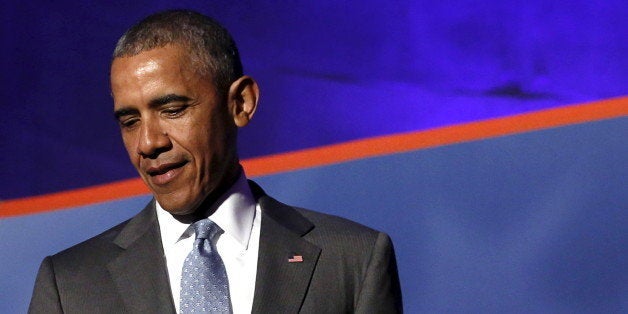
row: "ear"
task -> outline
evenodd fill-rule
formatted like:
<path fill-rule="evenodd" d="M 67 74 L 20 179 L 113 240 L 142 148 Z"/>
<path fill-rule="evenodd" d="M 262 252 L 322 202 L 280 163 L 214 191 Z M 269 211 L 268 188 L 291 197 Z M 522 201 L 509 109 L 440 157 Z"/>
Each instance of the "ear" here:
<path fill-rule="evenodd" d="M 247 125 L 252 118 L 256 110 L 259 97 L 259 89 L 257 84 L 253 78 L 248 76 L 243 76 L 232 83 L 229 89 L 228 101 L 230 113 L 234 119 L 235 124 L 239 127 Z"/>

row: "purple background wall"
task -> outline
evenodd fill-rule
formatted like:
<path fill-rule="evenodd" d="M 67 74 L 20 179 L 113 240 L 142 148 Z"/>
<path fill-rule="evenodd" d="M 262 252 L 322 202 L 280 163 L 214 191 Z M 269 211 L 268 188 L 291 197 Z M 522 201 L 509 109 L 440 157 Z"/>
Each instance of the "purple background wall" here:
<path fill-rule="evenodd" d="M 252 125 L 242 130 L 240 150 L 244 158 L 399 132 L 414 131 L 625 95 L 628 81 L 628 3 L 624 1 L 534 1 L 517 1 L 343 2 L 332 1 L 276 3 L 213 1 L 209 4 L 183 0 L 176 7 L 193 8 L 215 17 L 230 29 L 240 47 L 246 72 L 257 78 L 262 89 L 261 105 Z M 282 200 L 349 217 L 391 233 L 397 245 L 407 312 L 458 310 L 534 310 L 565 311 L 626 310 L 628 302 L 628 279 L 621 269 L 628 265 L 626 226 L 628 203 L 625 191 L 627 118 L 618 119 L 354 162 L 260 178 L 261 183 Z M 73 2 L 15 1 L 1 3 L 2 21 L 0 145 L 0 199 L 12 199 L 104 183 L 136 176 L 125 154 L 113 119 L 108 87 L 108 71 L 112 46 L 125 29 L 144 15 L 173 6 L 167 2 L 119 1 L 86 4 Z M 24 312 L 37 266 L 42 257 L 96 233 L 134 213 L 146 199 L 142 197 L 60 212 L 0 220 L 0 312 Z M 20 243 L 39 238 L 36 250 L 25 252 Z M 330 180 L 329 172 L 342 175 Z"/>
<path fill-rule="evenodd" d="M 252 125 L 242 131 L 241 153 L 244 158 L 378 135 L 415 130 L 624 95 L 628 76 L 628 21 L 628 1 L 534 1 L 410 1 L 391 4 L 387 1 L 353 2 L 324 1 L 265 4 L 255 1 L 234 4 L 230 1 L 180 1 L 178 7 L 194 8 L 216 17 L 230 29 L 240 46 L 246 71 L 258 79 L 262 89 L 261 107 Z M 0 198 L 7 199 L 75 188 L 135 176 L 122 147 L 112 113 L 108 84 L 110 55 L 117 38 L 134 22 L 154 11 L 174 7 L 167 2 L 129 1 L 78 2 L 14 1 L 2 3 L 2 119 L 0 124 L 2 177 L 12 181 L 0 189 Z"/>

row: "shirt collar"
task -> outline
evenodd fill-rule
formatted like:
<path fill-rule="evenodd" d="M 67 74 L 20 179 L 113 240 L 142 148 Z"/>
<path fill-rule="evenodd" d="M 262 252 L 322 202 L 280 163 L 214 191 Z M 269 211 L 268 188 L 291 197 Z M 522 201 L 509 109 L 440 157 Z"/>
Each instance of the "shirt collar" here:
<path fill-rule="evenodd" d="M 224 234 L 232 238 L 242 245 L 243 249 L 247 249 L 250 236 L 253 224 L 256 203 L 248 184 L 246 177 L 243 172 L 231 188 L 220 197 L 212 207 L 216 207 L 216 210 L 208 217 L 217 224 L 220 228 L 224 230 Z M 179 241 L 188 237 L 194 234 L 193 230 L 188 223 L 181 222 L 173 217 L 170 213 L 163 209 L 159 203 L 155 201 L 158 220 L 159 221 L 161 234 L 164 245 L 173 245 Z"/>

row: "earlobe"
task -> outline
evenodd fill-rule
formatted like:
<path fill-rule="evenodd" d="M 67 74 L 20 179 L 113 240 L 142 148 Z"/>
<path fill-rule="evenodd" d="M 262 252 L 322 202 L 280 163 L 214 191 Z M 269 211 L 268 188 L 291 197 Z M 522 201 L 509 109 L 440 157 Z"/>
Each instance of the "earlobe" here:
<path fill-rule="evenodd" d="M 242 76 L 230 85 L 228 100 L 230 112 L 234 119 L 236 126 L 241 127 L 245 126 L 252 118 L 256 110 L 259 98 L 259 89 L 257 84 L 253 78 L 249 76 Z"/>

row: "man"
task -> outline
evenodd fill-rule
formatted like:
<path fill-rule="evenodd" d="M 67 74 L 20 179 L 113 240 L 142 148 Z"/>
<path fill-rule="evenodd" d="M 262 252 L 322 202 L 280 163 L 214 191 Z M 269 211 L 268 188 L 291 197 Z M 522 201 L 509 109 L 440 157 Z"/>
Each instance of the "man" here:
<path fill-rule="evenodd" d="M 159 313 L 188 312 L 192 310 L 243 313 L 340 313 L 344 312 L 377 313 L 401 312 L 401 295 L 392 243 L 387 235 L 343 219 L 285 205 L 268 196 L 254 183 L 247 180 L 238 160 L 236 148 L 237 129 L 248 124 L 258 106 L 259 90 L 253 78 L 244 75 L 235 43 L 225 29 L 209 18 L 191 11 L 168 11 L 149 16 L 126 32 L 116 46 L 111 68 L 111 84 L 115 115 L 120 125 L 123 141 L 133 164 L 155 198 L 135 217 L 91 239 L 45 259 L 40 268 L 29 310 L 33 313 Z"/>

